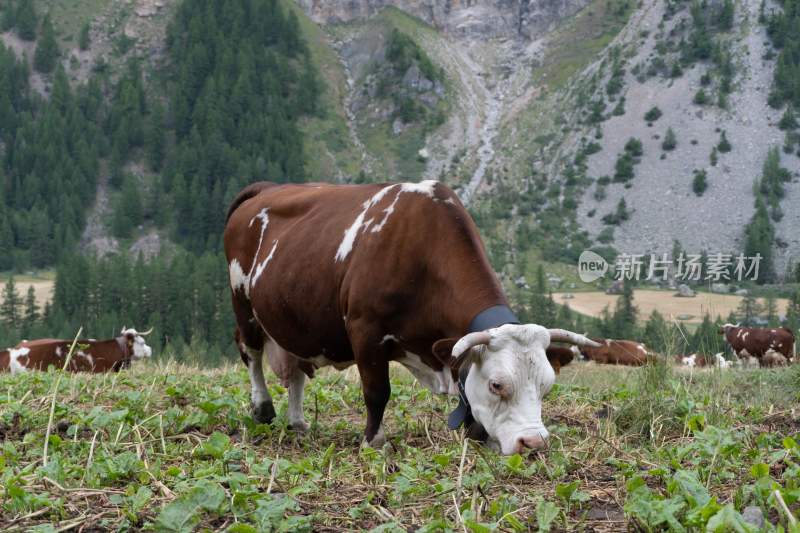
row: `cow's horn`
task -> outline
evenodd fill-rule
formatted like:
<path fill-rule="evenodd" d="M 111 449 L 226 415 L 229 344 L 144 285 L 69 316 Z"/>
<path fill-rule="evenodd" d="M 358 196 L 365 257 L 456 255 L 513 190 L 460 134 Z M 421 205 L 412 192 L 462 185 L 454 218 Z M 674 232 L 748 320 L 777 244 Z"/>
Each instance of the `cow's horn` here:
<path fill-rule="evenodd" d="M 477 332 L 470 333 L 461 338 L 454 346 L 452 352 L 452 356 L 457 358 L 472 348 L 476 346 L 489 344 L 491 337 L 489 333 L 485 331 Z"/>
<path fill-rule="evenodd" d="M 152 326 L 150 329 L 144 332 L 139 332 L 140 337 L 141 336 L 145 336 L 148 335 L 152 332 L 154 328 Z"/>
<path fill-rule="evenodd" d="M 562 342 L 584 346 L 599 347 L 599 344 L 582 335 L 562 329 L 549 329 L 548 331 L 550 335 L 551 342 Z"/>

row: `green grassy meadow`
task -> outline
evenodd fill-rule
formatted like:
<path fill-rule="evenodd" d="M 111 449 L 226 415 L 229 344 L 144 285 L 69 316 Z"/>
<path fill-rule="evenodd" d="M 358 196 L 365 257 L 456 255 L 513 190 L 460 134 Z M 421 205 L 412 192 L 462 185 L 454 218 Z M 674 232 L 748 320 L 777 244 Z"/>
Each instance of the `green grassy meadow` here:
<path fill-rule="evenodd" d="M 565 368 L 543 406 L 545 422 L 551 432 L 550 449 L 525 456 L 503 457 L 446 429 L 445 419 L 455 400 L 433 396 L 399 368 L 393 370 L 393 390 L 385 421 L 389 443 L 382 449 L 361 449 L 364 409 L 356 372 L 321 371 L 306 389 L 306 416 L 312 427 L 306 435 L 286 430 L 286 394 L 270 374 L 269 381 L 279 415 L 272 426 L 255 424 L 249 416 L 249 385 L 243 365 L 207 370 L 173 364 L 144 363 L 119 374 L 62 374 L 58 371 L 0 375 L 0 468 L 0 531 L 124 530 L 129 531 L 332 531 L 355 530 L 402 531 L 754 531 L 740 515 L 748 505 L 761 508 L 769 531 L 780 531 L 796 521 L 800 491 L 799 402 L 800 366 L 774 370 L 680 371 L 660 365 L 634 369 L 576 362 Z"/>

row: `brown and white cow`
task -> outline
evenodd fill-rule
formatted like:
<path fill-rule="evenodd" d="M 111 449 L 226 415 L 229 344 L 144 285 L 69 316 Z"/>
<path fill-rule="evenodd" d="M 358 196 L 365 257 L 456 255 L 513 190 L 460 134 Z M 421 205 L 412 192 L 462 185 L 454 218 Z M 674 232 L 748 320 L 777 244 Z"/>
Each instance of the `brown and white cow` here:
<path fill-rule="evenodd" d="M 580 352 L 585 358 L 600 364 L 626 365 L 629 366 L 643 366 L 648 360 L 648 355 L 647 350 L 644 344 L 638 342 L 626 340 L 602 339 L 593 338 L 592 340 L 598 343 L 599 347 L 585 346 L 580 346 Z"/>
<path fill-rule="evenodd" d="M 475 224 L 452 190 L 432 180 L 414 183 L 356 185 L 255 183 L 242 191 L 229 209 L 224 239 L 240 346 L 250 374 L 254 418 L 265 423 L 276 416 L 262 371 L 263 351 L 280 361 L 289 392 L 288 420 L 294 428 L 306 428 L 302 406 L 304 380 L 315 368 L 330 365 L 340 369 L 355 364 L 359 370 L 367 412 L 365 443 L 377 447 L 385 441 L 381 421 L 390 395 L 389 361 L 401 362 L 423 384 L 437 393 L 459 394 L 463 404 L 451 415 L 450 426 L 473 419 L 484 427 L 491 441 L 507 454 L 543 446 L 548 435 L 541 416 L 542 399 L 554 384 L 555 373 L 544 352 L 552 340 L 584 345 L 592 341 L 574 333 L 517 323 L 487 258 Z"/>
<path fill-rule="evenodd" d="M 751 358 L 758 360 L 760 366 L 783 366 L 792 361 L 794 354 L 795 337 L 792 331 L 786 328 L 749 328 L 727 323 L 720 327 L 719 333 L 722 334 L 736 356 L 745 363 Z"/>
<path fill-rule="evenodd" d="M 574 358 L 576 354 L 572 347 L 567 347 L 551 345 L 546 348 L 546 356 L 556 374 L 559 374 L 561 368 L 568 365 Z"/>
<path fill-rule="evenodd" d="M 116 371 L 129 367 L 132 361 L 151 357 L 152 351 L 143 338 L 153 330 L 140 333 L 131 328 L 124 328 L 118 337 L 107 340 L 84 339 L 78 340 L 67 370 L 75 372 L 101 372 Z M 63 368 L 73 341 L 62 339 L 39 339 L 31 341 L 24 340 L 14 347 L 0 352 L 0 371 L 9 371 L 13 374 L 30 370 L 45 370 L 51 365 L 57 368 Z"/>

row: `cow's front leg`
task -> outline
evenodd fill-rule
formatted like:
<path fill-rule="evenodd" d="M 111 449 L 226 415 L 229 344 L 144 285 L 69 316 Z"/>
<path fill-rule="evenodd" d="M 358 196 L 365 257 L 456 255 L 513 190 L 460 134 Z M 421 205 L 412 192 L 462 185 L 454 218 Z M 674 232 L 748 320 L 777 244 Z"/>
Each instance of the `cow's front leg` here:
<path fill-rule="evenodd" d="M 367 419 L 364 444 L 374 448 L 380 448 L 385 442 L 382 422 L 385 409 L 389 399 L 391 390 L 389 378 L 389 365 L 388 360 L 382 358 L 379 354 L 374 354 L 375 359 L 364 361 L 356 360 L 362 384 L 362 388 L 367 412 Z"/>
<path fill-rule="evenodd" d="M 248 371 L 251 384 L 251 391 L 252 413 L 254 419 L 260 423 L 269 423 L 274 419 L 276 415 L 272 399 L 267 389 L 264 377 L 263 368 L 263 351 L 252 349 L 248 347 L 246 349 L 248 357 Z"/>

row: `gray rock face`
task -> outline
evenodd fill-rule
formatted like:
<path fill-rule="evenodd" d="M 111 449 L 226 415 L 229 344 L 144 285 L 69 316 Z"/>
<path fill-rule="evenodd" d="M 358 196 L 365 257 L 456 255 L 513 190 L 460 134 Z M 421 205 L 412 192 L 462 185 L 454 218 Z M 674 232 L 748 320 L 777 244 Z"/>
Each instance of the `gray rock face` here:
<path fill-rule="evenodd" d="M 335 23 L 370 17 L 383 8 L 393 6 L 421 19 L 439 29 L 455 35 L 481 37 L 533 37 L 552 28 L 557 21 L 576 12 L 587 4 L 588 0 L 491 0 L 484 2 L 453 0 L 296 0 L 312 19 L 319 23 Z"/>

